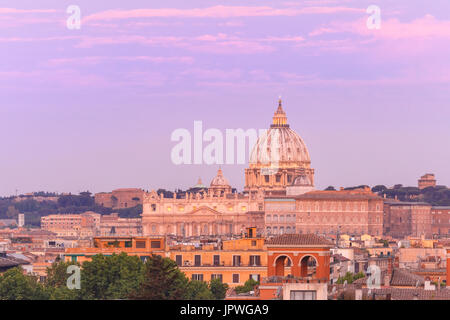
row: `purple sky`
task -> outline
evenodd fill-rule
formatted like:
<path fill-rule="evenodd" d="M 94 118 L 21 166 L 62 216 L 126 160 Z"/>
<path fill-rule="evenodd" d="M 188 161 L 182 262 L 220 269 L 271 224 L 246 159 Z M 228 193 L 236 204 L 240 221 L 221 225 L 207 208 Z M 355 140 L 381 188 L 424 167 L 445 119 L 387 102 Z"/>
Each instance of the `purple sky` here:
<path fill-rule="evenodd" d="M 386 184 L 414 185 L 421 174 L 435 172 L 439 184 L 450 185 L 450 1 L 397 0 L 233 1 L 119 1 L 7 0 L 0 3 L 0 133 L 2 137 L 0 164 L 0 195 L 38 191 L 76 192 L 87 190 L 98 192 L 122 187 L 159 188 L 186 188 L 195 184 L 200 175 L 207 185 L 216 173 L 217 165 L 173 165 L 169 154 L 175 143 L 170 141 L 170 135 L 177 127 L 193 131 L 193 120 L 201 120 L 205 129 L 268 128 L 277 105 L 278 95 L 282 95 L 290 126 L 302 136 L 308 146 L 316 174 L 316 187 Z M 240 190 L 244 183 L 244 165 L 224 165 L 224 175 Z M 369 30 L 366 26 L 368 15 L 365 10 L 371 3 L 381 7 L 381 30 Z M 66 27 L 67 7 L 74 4 L 81 8 L 81 30 L 70 30 Z"/>

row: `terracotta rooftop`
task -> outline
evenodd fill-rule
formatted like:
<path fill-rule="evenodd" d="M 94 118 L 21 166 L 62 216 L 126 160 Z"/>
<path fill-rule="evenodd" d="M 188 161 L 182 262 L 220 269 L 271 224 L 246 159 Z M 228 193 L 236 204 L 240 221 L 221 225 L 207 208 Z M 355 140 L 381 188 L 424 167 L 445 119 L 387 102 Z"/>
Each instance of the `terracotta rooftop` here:
<path fill-rule="evenodd" d="M 383 199 L 376 194 L 371 192 L 360 190 L 342 190 L 338 191 L 312 191 L 299 196 L 295 196 L 296 199 L 346 199 L 350 200 L 369 199 Z"/>
<path fill-rule="evenodd" d="M 400 269 L 394 269 L 393 272 L 390 283 L 390 285 L 395 286 L 408 286 L 415 287 L 417 283 L 420 286 L 424 285 L 424 279 L 422 276 L 416 275 L 408 271 Z"/>
<path fill-rule="evenodd" d="M 420 286 L 424 286 L 424 277 L 420 276 L 406 270 L 397 268 L 394 269 L 389 282 L 391 286 L 398 287 L 416 287 L 416 285 Z M 355 280 L 353 283 L 356 284 L 360 284 L 365 285 L 367 281 L 367 277 L 366 277 Z M 387 274 L 387 270 L 383 270 L 381 274 L 381 282 L 384 283 L 384 279 Z"/>
<path fill-rule="evenodd" d="M 384 288 L 382 289 L 372 289 L 371 294 L 375 293 L 377 295 L 382 295 L 391 294 L 391 299 L 394 300 L 446 300 L 450 300 L 450 289 L 444 288 L 438 291 L 436 290 L 425 290 L 421 288 L 408 289 L 400 288 Z M 365 294 L 368 294 L 369 289 L 363 289 Z"/>
<path fill-rule="evenodd" d="M 327 245 L 332 246 L 332 243 L 322 237 L 318 236 L 314 234 L 284 234 L 279 236 L 274 237 L 266 241 L 266 245 L 322 245 Z"/>

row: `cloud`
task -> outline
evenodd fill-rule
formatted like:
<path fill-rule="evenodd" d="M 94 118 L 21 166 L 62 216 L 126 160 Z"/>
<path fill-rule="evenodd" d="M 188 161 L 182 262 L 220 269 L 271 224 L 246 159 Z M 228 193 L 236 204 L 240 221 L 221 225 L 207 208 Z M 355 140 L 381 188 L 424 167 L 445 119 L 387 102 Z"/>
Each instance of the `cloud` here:
<path fill-rule="evenodd" d="M 6 8 L 0 8 L 0 14 L 18 14 L 37 13 L 53 13 L 58 12 L 58 10 L 52 9 L 26 9 Z"/>
<path fill-rule="evenodd" d="M 108 10 L 92 14 L 84 18 L 84 22 L 103 20 L 132 19 L 135 18 L 226 18 L 249 17 L 287 16 L 295 16 L 305 14 L 325 14 L 348 13 L 360 13 L 366 11 L 358 8 L 340 7 L 314 7 L 294 8 L 290 7 L 286 8 L 275 8 L 267 6 L 229 6 L 219 5 L 217 6 L 203 8 L 181 9 L 172 8 L 150 9 L 118 10 Z"/>
<path fill-rule="evenodd" d="M 242 77 L 242 71 L 238 69 L 226 70 L 216 69 L 191 68 L 193 69 L 187 69 L 179 74 L 184 77 L 188 76 L 192 76 L 197 79 L 201 79 L 226 80 L 238 79 Z"/>
<path fill-rule="evenodd" d="M 47 61 L 46 66 L 57 67 L 64 65 L 95 65 L 100 63 L 104 63 L 114 61 L 144 62 L 155 63 L 172 63 L 191 64 L 195 61 L 193 57 L 185 56 L 176 56 L 172 57 L 162 56 L 119 56 L 115 57 L 101 56 L 86 56 L 88 57 L 65 58 L 51 59 Z"/>
<path fill-rule="evenodd" d="M 397 19 L 381 20 L 381 27 L 379 30 L 375 29 L 371 30 L 367 28 L 366 23 L 367 19 L 360 19 L 352 22 L 336 21 L 316 29 L 309 33 L 309 36 L 315 37 L 327 34 L 344 33 L 351 33 L 363 36 L 367 36 L 377 38 L 396 40 L 401 39 L 421 39 L 444 38 L 450 38 L 450 20 L 437 20 L 434 16 L 427 14 L 424 17 L 407 22 L 401 22 Z"/>

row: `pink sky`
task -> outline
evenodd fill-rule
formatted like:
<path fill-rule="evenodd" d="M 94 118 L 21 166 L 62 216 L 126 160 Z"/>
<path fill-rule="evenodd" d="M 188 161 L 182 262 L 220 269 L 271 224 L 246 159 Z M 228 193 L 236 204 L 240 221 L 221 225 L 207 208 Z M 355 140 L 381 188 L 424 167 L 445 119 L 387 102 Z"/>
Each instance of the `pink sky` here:
<path fill-rule="evenodd" d="M 73 2 L 51 0 L 18 2 L 7 0 L 0 3 L 0 131 L 3 137 L 3 153 L 0 159 L 0 195 L 38 191 L 78 192 L 84 190 L 99 192 L 121 187 L 162 188 L 191 187 L 201 176 L 207 185 L 213 177 L 219 165 L 175 165 L 170 162 L 171 134 L 177 128 L 193 129 L 193 121 L 202 120 L 205 128 L 250 128 L 261 129 L 269 126 L 279 95 L 283 98 L 289 122 L 305 141 L 310 151 L 318 188 L 360 185 L 395 184 L 415 185 L 418 177 L 427 172 L 435 173 L 440 184 L 450 185 L 450 125 L 450 2 L 443 0 L 428 2 L 416 0 L 381 1 L 350 0 L 284 1 L 152 1 L 81 1 Z M 224 173 L 234 186 L 241 190 L 244 182 L 244 165 L 224 165 Z M 81 8 L 81 30 L 68 30 L 66 8 L 74 3 Z M 381 30 L 368 30 L 366 8 L 374 3 L 381 8 Z"/>

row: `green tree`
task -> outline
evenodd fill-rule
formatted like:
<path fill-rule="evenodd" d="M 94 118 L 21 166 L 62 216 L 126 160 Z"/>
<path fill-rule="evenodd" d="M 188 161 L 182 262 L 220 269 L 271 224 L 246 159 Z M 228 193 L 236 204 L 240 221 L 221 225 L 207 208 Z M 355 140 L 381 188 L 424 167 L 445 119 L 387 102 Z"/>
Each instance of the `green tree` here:
<path fill-rule="evenodd" d="M 143 269 L 144 271 L 144 265 L 138 256 L 129 256 L 125 253 L 118 254 L 114 254 L 111 256 L 97 255 L 92 257 L 92 261 L 87 261 L 83 263 L 81 273 L 81 290 L 80 292 L 82 299 L 125 299 L 133 292 L 139 288 L 144 278 Z"/>
<path fill-rule="evenodd" d="M 131 299 L 154 300 L 172 300 L 183 299 L 185 298 L 189 281 L 184 274 L 179 269 L 176 263 L 172 260 L 168 258 L 164 258 L 158 255 L 153 255 L 146 261 L 145 268 L 144 280 L 140 288 L 130 295 Z"/>
<path fill-rule="evenodd" d="M 44 288 L 37 280 L 36 277 L 25 275 L 23 274 L 23 270 L 19 267 L 8 269 L 3 275 L 0 276 L 0 300 L 47 300 L 49 297 Z"/>
<path fill-rule="evenodd" d="M 343 277 L 339 277 L 337 281 L 337 284 L 344 284 L 345 281 L 347 281 L 347 285 L 353 283 L 355 280 L 366 277 L 364 276 L 366 275 L 362 272 L 360 272 L 356 274 L 350 273 L 352 272 L 347 272 L 345 276 Z"/>
<path fill-rule="evenodd" d="M 67 279 L 72 275 L 66 272 L 70 265 L 76 265 L 80 266 L 79 263 L 59 261 L 60 262 L 54 262 L 51 267 L 47 268 L 47 277 L 45 283 L 45 288 L 51 300 L 75 300 L 80 299 L 80 290 L 76 289 L 69 289 L 67 286 Z"/>
<path fill-rule="evenodd" d="M 216 278 L 216 279 L 211 280 L 209 284 L 209 289 L 211 292 L 215 300 L 222 300 L 225 298 L 226 294 L 227 291 L 229 287 L 228 284 L 222 282 L 220 279 Z"/>
<path fill-rule="evenodd" d="M 187 287 L 186 292 L 183 298 L 189 300 L 213 300 L 214 296 L 209 288 L 208 284 L 206 282 L 202 281 L 195 280 L 191 280 L 188 284 Z"/>
<path fill-rule="evenodd" d="M 246 293 L 254 290 L 255 285 L 259 285 L 259 282 L 255 281 L 255 280 L 251 278 L 245 282 L 243 286 L 237 286 L 235 289 L 235 290 L 237 294 L 242 293 Z"/>

